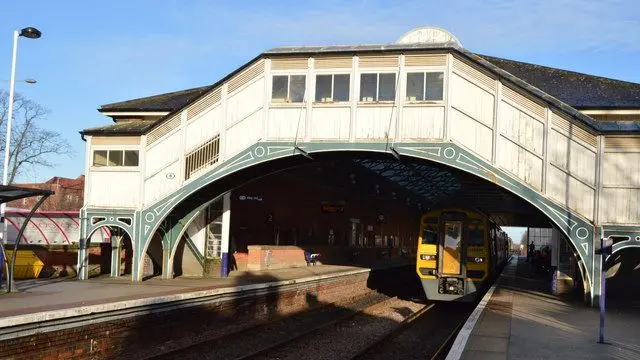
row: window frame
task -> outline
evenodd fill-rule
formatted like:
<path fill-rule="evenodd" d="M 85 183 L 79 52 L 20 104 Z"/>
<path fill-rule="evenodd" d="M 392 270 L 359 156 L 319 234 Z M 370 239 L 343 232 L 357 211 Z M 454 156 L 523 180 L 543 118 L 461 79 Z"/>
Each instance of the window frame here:
<path fill-rule="evenodd" d="M 139 171 L 141 157 L 140 155 L 141 149 L 137 146 L 122 146 L 117 148 L 106 146 L 92 146 L 90 154 L 90 163 L 89 168 L 93 171 Z M 138 165 L 134 166 L 129 165 L 129 166 L 124 165 L 125 163 L 125 151 L 138 151 Z M 109 165 L 109 155 L 111 151 L 112 152 L 118 151 L 122 152 L 123 165 Z M 107 164 L 105 165 L 94 165 L 94 153 L 97 151 L 107 151 L 107 158 L 106 156 Z"/>
<path fill-rule="evenodd" d="M 309 84 L 308 79 L 308 73 L 305 71 L 283 71 L 281 72 L 272 72 L 270 82 L 270 104 L 277 106 L 287 105 L 292 106 L 298 106 L 306 104 L 308 101 L 308 88 Z M 277 76 L 287 76 L 287 98 L 283 101 L 274 101 L 273 94 L 273 78 Z M 296 102 L 290 101 L 291 97 L 291 76 L 303 76 L 305 81 L 304 91 L 303 98 L 301 102 Z"/>
<path fill-rule="evenodd" d="M 316 71 L 315 74 L 313 87 L 314 89 L 314 93 L 313 104 L 347 104 L 351 102 L 352 96 L 352 81 L 353 81 L 351 72 L 320 71 Z M 318 76 L 331 76 L 331 97 L 332 101 L 317 101 L 317 80 Z M 335 101 L 335 75 L 345 75 L 349 77 L 348 90 L 348 100 Z"/>
<path fill-rule="evenodd" d="M 405 77 L 404 102 L 407 104 L 443 104 L 446 98 L 447 86 L 446 73 L 447 73 L 446 69 L 436 69 L 414 68 L 405 68 Z M 426 73 L 441 73 L 443 77 L 442 82 L 442 99 L 438 100 L 426 100 L 427 88 Z M 413 74 L 416 73 L 421 73 L 423 76 L 423 87 L 422 94 L 423 100 L 409 100 L 407 95 L 408 79 L 409 74 Z"/>
<path fill-rule="evenodd" d="M 398 80 L 399 72 L 396 70 L 382 70 L 368 69 L 365 71 L 360 71 L 358 74 L 358 81 L 359 79 L 358 88 L 358 104 L 393 104 L 397 101 L 398 97 L 398 87 L 399 83 Z M 391 74 L 395 75 L 395 79 L 394 100 L 379 100 L 380 94 L 380 74 Z M 362 76 L 367 74 L 376 74 L 376 95 L 375 100 L 370 101 L 366 100 L 362 100 Z"/>

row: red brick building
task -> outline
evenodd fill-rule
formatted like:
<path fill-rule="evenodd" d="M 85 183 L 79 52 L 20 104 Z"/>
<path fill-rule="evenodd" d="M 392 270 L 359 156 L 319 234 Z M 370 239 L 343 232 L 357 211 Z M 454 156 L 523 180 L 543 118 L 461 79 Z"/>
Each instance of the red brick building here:
<path fill-rule="evenodd" d="M 37 183 L 15 184 L 14 185 L 22 187 L 51 190 L 55 193 L 45 201 L 40 208 L 40 210 L 47 211 L 77 211 L 82 207 L 84 199 L 83 197 L 84 191 L 84 174 L 74 179 L 59 177 L 54 177 L 43 183 Z M 11 202 L 7 206 L 13 208 L 31 209 L 37 200 L 36 196 Z"/>

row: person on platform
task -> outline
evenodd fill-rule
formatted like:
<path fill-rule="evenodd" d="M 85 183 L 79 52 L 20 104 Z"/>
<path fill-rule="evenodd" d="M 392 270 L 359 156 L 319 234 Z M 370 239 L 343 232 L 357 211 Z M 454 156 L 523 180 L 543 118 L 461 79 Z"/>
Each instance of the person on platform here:
<path fill-rule="evenodd" d="M 531 260 L 533 260 L 532 259 L 534 255 L 535 249 L 535 245 L 533 241 L 531 241 L 528 245 L 527 258 L 527 262 Z"/>

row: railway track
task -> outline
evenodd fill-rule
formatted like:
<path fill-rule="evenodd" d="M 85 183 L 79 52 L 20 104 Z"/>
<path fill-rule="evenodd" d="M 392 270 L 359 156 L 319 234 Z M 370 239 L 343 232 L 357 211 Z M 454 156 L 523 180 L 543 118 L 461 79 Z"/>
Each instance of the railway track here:
<path fill-rule="evenodd" d="M 397 297 L 393 297 L 367 307 L 360 310 L 332 320 L 294 335 L 287 339 L 255 351 L 251 353 L 234 359 L 235 360 L 245 360 L 254 359 L 271 358 L 270 354 L 285 351 L 287 346 L 301 341 L 306 338 L 312 337 L 322 331 L 338 325 L 342 323 L 347 322 L 358 316 L 367 316 L 366 314 L 374 313 L 379 309 L 383 308 L 399 300 Z M 417 311 L 408 316 L 403 322 L 411 322 L 433 307 L 434 304 L 419 306 Z M 384 334 L 379 340 L 389 337 L 396 329 L 388 333 Z M 398 325 L 398 330 L 403 325 Z M 273 358 L 280 358 L 279 355 Z"/>
<path fill-rule="evenodd" d="M 460 327 L 473 309 L 473 304 L 435 303 L 427 301 L 419 296 L 421 289 L 412 286 L 411 282 L 392 282 L 382 291 L 388 295 L 378 293 L 344 304 L 328 304 L 314 310 L 249 327 L 242 328 L 210 340 L 155 357 L 154 359 L 240 359 L 387 359 L 391 358 L 414 359 L 444 359 Z"/>
<path fill-rule="evenodd" d="M 391 358 L 414 359 L 428 359 L 435 360 L 444 359 L 458 332 L 473 309 L 473 304 L 443 303 L 435 303 L 428 307 L 427 311 L 421 313 L 404 321 L 393 331 L 378 339 L 362 350 L 351 359 L 387 359 Z"/>

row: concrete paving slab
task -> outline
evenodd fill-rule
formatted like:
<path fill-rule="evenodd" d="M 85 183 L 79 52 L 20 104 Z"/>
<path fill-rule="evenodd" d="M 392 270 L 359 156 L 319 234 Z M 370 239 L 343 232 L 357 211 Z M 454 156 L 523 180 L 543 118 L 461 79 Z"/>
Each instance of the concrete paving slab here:
<path fill-rule="evenodd" d="M 461 359 L 464 360 L 507 360 L 507 354 L 505 353 L 489 352 L 485 351 L 481 351 L 475 350 L 477 351 L 465 351 L 462 355 Z"/>
<path fill-rule="evenodd" d="M 472 335 L 469 339 L 467 346 L 468 350 L 488 352 L 507 353 L 508 349 L 509 341 L 510 340 L 506 337 L 482 336 L 480 335 Z"/>

